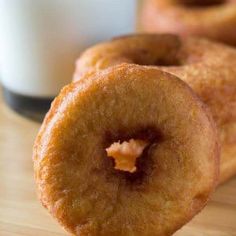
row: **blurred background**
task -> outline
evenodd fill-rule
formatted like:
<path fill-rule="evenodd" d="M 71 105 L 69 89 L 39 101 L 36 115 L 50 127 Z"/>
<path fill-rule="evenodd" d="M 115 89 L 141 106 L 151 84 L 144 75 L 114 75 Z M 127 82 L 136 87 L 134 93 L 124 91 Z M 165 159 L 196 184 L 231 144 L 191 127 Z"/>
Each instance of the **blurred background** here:
<path fill-rule="evenodd" d="M 3 88 L 3 95 L 8 105 L 22 114 L 37 120 L 41 120 L 51 101 L 58 93 L 63 86 L 70 82 L 72 77 L 76 59 L 84 49 L 94 44 L 111 38 L 118 35 L 133 33 L 136 29 L 137 0 L 114 0 L 110 1 L 106 0 L 71 0 L 67 1 L 57 0 L 43 0 L 39 1 L 25 0 L 12 0 L 8 1 L 0 0 L 0 13 L 1 17 L 0 26 L 0 50 L 1 80 Z"/>

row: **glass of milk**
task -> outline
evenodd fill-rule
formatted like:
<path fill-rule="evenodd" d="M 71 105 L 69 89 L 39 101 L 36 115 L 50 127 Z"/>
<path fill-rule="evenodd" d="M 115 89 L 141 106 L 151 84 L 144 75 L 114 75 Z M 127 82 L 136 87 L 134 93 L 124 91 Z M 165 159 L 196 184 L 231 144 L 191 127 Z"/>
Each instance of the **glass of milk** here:
<path fill-rule="evenodd" d="M 136 16 L 136 0 L 5 0 L 0 0 L 0 74 L 3 87 L 3 93 L 6 101 L 12 108 L 21 113 L 36 119 L 40 118 L 46 111 L 49 107 L 51 101 L 58 93 L 62 87 L 71 81 L 74 68 L 74 62 L 82 50 L 98 42 L 123 34 L 131 33 L 135 30 Z"/>

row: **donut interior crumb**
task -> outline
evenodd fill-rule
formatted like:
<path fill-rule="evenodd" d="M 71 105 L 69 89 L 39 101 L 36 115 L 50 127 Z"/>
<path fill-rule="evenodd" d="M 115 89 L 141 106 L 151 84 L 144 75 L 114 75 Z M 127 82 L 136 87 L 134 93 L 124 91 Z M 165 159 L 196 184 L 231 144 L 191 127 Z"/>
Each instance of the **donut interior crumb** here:
<path fill-rule="evenodd" d="M 136 163 L 136 159 L 140 157 L 142 155 L 143 151 L 147 146 L 149 142 L 139 139 L 130 139 L 129 141 L 125 141 L 121 143 L 120 142 L 120 141 L 114 143 L 109 146 L 111 147 L 106 148 L 107 156 L 113 158 L 115 162 L 115 169 L 128 172 L 133 173 L 137 170 Z"/>

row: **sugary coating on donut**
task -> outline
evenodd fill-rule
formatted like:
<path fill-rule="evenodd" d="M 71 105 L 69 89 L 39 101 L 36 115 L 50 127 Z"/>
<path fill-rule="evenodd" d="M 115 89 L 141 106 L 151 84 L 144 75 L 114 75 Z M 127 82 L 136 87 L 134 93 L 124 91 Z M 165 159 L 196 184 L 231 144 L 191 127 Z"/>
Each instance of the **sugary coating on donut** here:
<path fill-rule="evenodd" d="M 53 103 L 37 137 L 34 148 L 34 169 L 40 198 L 43 204 L 58 221 L 70 232 L 77 235 L 91 235 L 98 236 L 115 235 L 170 235 L 188 221 L 203 208 L 216 184 L 219 166 L 218 159 L 219 151 L 215 126 L 210 115 L 201 101 L 185 83 L 171 75 L 148 67 L 123 64 L 84 78 L 65 87 Z M 151 143 L 141 158 L 137 158 L 137 171 L 133 173 L 125 173 L 114 169 L 113 161 L 107 157 L 105 149 L 114 142 L 132 139 L 146 139 Z"/>
<path fill-rule="evenodd" d="M 217 124 L 221 138 L 222 147 L 221 170 L 221 182 L 222 182 L 236 173 L 236 127 L 236 50 L 225 45 L 198 38 L 190 37 L 183 39 L 173 35 L 144 34 L 142 35 L 134 35 L 118 38 L 112 41 L 95 46 L 87 50 L 77 61 L 77 69 L 75 75 L 75 79 L 79 79 L 83 73 L 92 73 L 123 62 L 129 63 L 150 65 L 173 74 L 187 82 L 200 97 L 209 107 Z M 100 62 L 107 62 L 104 64 Z"/>

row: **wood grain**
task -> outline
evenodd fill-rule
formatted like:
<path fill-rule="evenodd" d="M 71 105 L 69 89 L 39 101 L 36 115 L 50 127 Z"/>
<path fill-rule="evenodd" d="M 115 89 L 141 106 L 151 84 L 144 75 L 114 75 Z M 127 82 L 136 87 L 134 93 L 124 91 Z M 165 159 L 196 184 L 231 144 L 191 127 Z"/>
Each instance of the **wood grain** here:
<path fill-rule="evenodd" d="M 8 108 L 0 98 L 0 191 L 0 236 L 14 236 L 18 235 L 31 236 L 59 236 L 68 235 L 47 212 L 38 201 L 36 196 L 33 176 L 32 161 L 31 159 L 33 142 L 40 125 L 34 122 L 20 116 Z M 188 224 L 176 233 L 175 236 L 236 236 L 236 177 L 217 189 L 207 207 L 196 217 Z"/>

